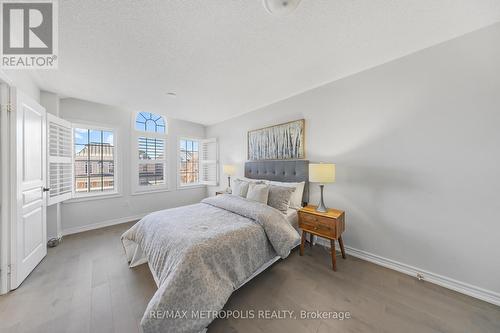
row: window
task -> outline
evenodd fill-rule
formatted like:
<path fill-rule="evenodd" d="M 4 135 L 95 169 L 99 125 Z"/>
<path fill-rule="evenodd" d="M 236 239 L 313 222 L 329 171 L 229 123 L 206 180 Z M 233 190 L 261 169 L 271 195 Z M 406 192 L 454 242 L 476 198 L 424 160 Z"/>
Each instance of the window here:
<path fill-rule="evenodd" d="M 162 116 L 157 115 L 152 113 L 143 112 L 139 112 L 136 117 L 135 125 L 135 129 L 138 131 L 150 132 L 159 133 L 165 133 L 165 122 Z"/>
<path fill-rule="evenodd" d="M 179 141 L 179 186 L 202 185 L 218 185 L 218 145 L 216 139 L 197 139 L 181 138 Z"/>
<path fill-rule="evenodd" d="M 179 152 L 180 164 L 179 168 L 180 186 L 199 184 L 199 141 L 190 139 L 180 139 L 180 148 Z"/>
<path fill-rule="evenodd" d="M 113 192 L 116 190 L 115 177 L 115 147 L 114 142 L 115 138 L 113 130 L 106 130 L 82 127 L 74 128 L 74 191 L 76 195 L 97 194 L 108 192 Z"/>
<path fill-rule="evenodd" d="M 165 184 L 163 163 L 153 163 L 155 162 L 164 160 L 164 140 L 144 137 L 139 137 L 138 139 L 139 169 L 139 186 L 151 186 Z"/>
<path fill-rule="evenodd" d="M 161 116 L 153 113 L 145 112 L 140 112 L 135 115 L 134 134 L 133 140 L 135 141 L 134 150 L 132 153 L 135 158 L 135 172 L 133 177 L 133 181 L 135 192 L 147 191 L 165 189 L 167 185 L 166 176 L 166 139 L 167 125 L 165 119 Z"/>

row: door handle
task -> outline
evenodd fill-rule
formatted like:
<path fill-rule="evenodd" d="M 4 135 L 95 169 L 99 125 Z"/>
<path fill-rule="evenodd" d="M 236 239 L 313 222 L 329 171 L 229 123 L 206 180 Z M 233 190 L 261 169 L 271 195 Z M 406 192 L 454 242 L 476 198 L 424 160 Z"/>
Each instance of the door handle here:
<path fill-rule="evenodd" d="M 42 187 L 42 192 L 46 192 L 50 191 L 50 187 Z"/>

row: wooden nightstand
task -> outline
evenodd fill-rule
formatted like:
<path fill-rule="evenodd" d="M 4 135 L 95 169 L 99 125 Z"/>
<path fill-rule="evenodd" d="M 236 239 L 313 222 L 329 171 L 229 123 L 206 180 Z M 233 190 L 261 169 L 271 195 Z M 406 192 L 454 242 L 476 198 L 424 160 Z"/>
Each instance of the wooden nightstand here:
<path fill-rule="evenodd" d="M 335 240 L 338 240 L 340 247 L 343 259 L 346 259 L 343 241 L 341 235 L 345 228 L 345 215 L 344 211 L 333 209 L 328 209 L 328 211 L 324 213 L 316 212 L 316 206 L 309 205 L 304 207 L 298 211 L 299 217 L 299 227 L 303 230 L 300 248 L 300 254 L 302 257 L 307 233 L 331 240 L 330 241 L 331 246 L 332 266 L 333 270 L 336 271 L 336 263 Z"/>
<path fill-rule="evenodd" d="M 215 192 L 216 196 L 219 195 L 226 194 L 230 194 L 228 192 L 224 191 L 217 191 Z"/>

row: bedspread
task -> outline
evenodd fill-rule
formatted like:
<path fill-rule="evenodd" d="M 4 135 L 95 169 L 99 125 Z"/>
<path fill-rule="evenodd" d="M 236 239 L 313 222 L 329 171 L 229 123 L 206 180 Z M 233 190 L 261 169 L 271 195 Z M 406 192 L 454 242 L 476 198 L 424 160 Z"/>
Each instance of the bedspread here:
<path fill-rule="evenodd" d="M 146 216 L 122 235 L 122 239 L 129 262 L 133 256 L 131 252 L 135 245 L 143 252 L 157 281 L 158 289 L 149 303 L 141 322 L 144 332 L 203 332 L 225 304 L 232 292 L 236 289 L 260 267 L 277 255 L 283 258 L 287 257 L 291 249 L 299 243 L 299 235 L 279 211 L 264 204 L 250 201 L 240 197 L 228 195 L 221 195 L 208 198 L 197 204 L 159 211 Z"/>

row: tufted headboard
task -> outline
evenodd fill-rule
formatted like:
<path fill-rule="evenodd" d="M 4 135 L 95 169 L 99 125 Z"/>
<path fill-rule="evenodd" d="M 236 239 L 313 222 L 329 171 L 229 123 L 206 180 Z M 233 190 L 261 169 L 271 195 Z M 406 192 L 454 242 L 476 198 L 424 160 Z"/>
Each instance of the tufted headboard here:
<path fill-rule="evenodd" d="M 264 179 L 273 181 L 288 182 L 300 182 L 305 181 L 306 183 L 304 187 L 303 197 L 302 201 L 306 204 L 309 200 L 309 188 L 308 184 L 309 174 L 309 160 L 259 160 L 257 161 L 249 161 L 245 162 L 245 166 L 244 173 L 245 177 L 252 179 Z"/>

